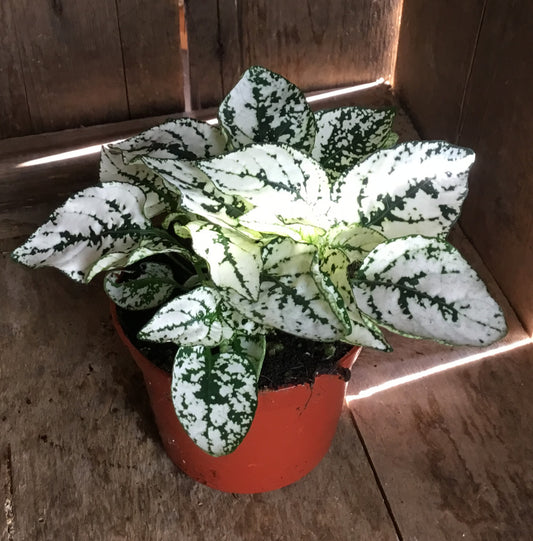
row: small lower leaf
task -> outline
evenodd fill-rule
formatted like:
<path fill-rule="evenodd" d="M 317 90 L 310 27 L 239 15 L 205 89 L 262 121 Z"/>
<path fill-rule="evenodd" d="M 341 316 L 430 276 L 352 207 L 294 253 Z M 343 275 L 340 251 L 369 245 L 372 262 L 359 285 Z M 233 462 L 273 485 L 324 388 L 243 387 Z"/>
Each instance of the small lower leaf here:
<path fill-rule="evenodd" d="M 228 454 L 235 450 L 247 433 L 252 423 L 257 405 L 256 371 L 247 358 L 231 353 L 213 354 L 209 348 L 200 346 L 184 346 L 179 349 L 176 355 L 172 377 L 172 398 L 177 417 L 190 438 L 202 449 L 211 455 L 218 456 Z"/>

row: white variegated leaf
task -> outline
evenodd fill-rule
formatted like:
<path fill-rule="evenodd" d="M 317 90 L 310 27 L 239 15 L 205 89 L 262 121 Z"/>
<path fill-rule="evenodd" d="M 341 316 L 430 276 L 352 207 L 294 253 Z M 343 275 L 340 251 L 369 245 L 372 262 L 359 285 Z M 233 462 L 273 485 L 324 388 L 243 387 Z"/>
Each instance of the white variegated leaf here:
<path fill-rule="evenodd" d="M 235 149 L 253 143 L 286 143 L 305 152 L 310 152 L 313 146 L 316 128 L 314 116 L 302 93 L 297 87 L 281 76 L 264 68 L 253 66 L 245 72 L 243 76 L 222 102 L 219 109 L 219 121 L 228 136 L 229 142 Z"/>
<path fill-rule="evenodd" d="M 336 181 L 332 188 L 332 205 L 329 216 L 338 222 L 349 223 L 359 222 L 363 226 L 374 229 L 390 239 L 408 235 L 421 234 L 428 236 L 445 235 L 458 218 L 462 203 L 467 193 L 467 179 L 469 170 L 474 160 L 474 153 L 470 150 L 439 141 L 417 141 L 402 144 L 392 149 L 379 151 L 369 157 Z"/>
<path fill-rule="evenodd" d="M 374 109 L 359 107 L 344 107 L 336 109 L 316 112 L 317 131 L 312 155 L 328 172 L 330 178 L 336 178 L 377 150 L 387 147 L 390 143 L 391 130 L 394 113 L 394 109 Z"/>
<path fill-rule="evenodd" d="M 236 225 L 238 217 L 250 208 L 238 194 L 232 195 L 224 193 L 217 188 L 205 173 L 193 163 L 185 161 L 150 158 L 143 158 L 144 163 L 164 179 L 167 184 L 178 190 L 181 197 L 180 204 L 183 209 L 203 217 L 219 225 Z"/>
<path fill-rule="evenodd" d="M 191 233 L 194 251 L 206 260 L 209 265 L 211 278 L 217 286 L 224 288 L 232 288 L 241 295 L 252 300 L 256 300 L 259 290 L 260 273 L 262 269 L 261 248 L 259 244 L 238 232 L 205 222 L 190 222 L 187 226 Z"/>
<path fill-rule="evenodd" d="M 142 190 L 146 196 L 144 208 L 144 212 L 147 217 L 151 218 L 160 214 L 165 211 L 170 211 L 177 207 L 179 198 L 175 190 L 170 190 L 157 175 L 143 164 L 125 164 L 123 154 L 118 150 L 109 145 L 102 147 L 100 159 L 100 183 L 105 184 L 111 182 L 121 182 L 131 184 L 136 186 Z"/>
<path fill-rule="evenodd" d="M 87 283 L 89 273 L 96 262 L 109 253 L 123 253 L 132 250 L 138 243 L 139 233 L 150 225 L 143 213 L 146 198 L 142 190 L 132 185 L 121 183 L 108 183 L 102 187 L 88 188 L 76 194 L 54 212 L 48 221 L 43 225 L 21 246 L 13 252 L 14 259 L 30 267 L 52 266 L 61 270 L 74 280 Z"/>
<path fill-rule="evenodd" d="M 224 320 L 221 316 L 219 306 L 221 299 L 220 295 L 216 289 L 206 286 L 202 286 L 173 299 L 161 308 L 143 328 L 138 335 L 139 339 L 163 343 L 170 342 L 180 345 L 195 345 L 216 346 L 223 340 L 232 336 L 233 330 Z"/>
<path fill-rule="evenodd" d="M 341 249 L 346 255 L 350 263 L 361 262 L 368 254 L 372 250 L 379 244 L 387 240 L 383 235 L 374 230 L 363 227 L 358 224 L 350 224 L 347 226 L 342 225 L 331 228 L 327 233 L 329 247 Z"/>
<path fill-rule="evenodd" d="M 330 341 L 342 339 L 346 330 L 335 314 L 317 286 L 311 272 L 311 266 L 317 249 L 312 245 L 295 242 L 288 238 L 272 240 L 263 250 L 264 265 L 258 300 L 253 302 L 229 290 L 224 293 L 227 301 L 243 314 L 262 325 L 279 329 L 305 338 Z"/>
<path fill-rule="evenodd" d="M 219 128 L 202 121 L 190 118 L 181 118 L 168 121 L 145 131 L 140 134 L 109 146 L 112 150 L 118 150 L 123 155 L 125 163 L 138 162 L 140 157 L 147 157 L 167 159 L 174 159 L 193 160 L 209 158 L 224 153 L 226 142 L 225 136 Z"/>
<path fill-rule="evenodd" d="M 152 262 L 147 262 L 139 265 L 138 269 L 134 271 L 126 269 L 107 273 L 104 280 L 104 289 L 111 300 L 120 307 L 129 310 L 142 310 L 154 308 L 162 304 L 172 296 L 178 286 L 173 277 L 172 269 L 168 265 Z"/>
<path fill-rule="evenodd" d="M 343 341 L 353 344 L 384 350 L 391 350 L 378 327 L 367 319 L 364 319 L 355 304 L 348 279 L 348 266 L 350 262 L 347 256 L 340 248 L 324 248 L 321 252 L 321 257 L 315 256 L 312 267 L 313 276 L 317 285 L 324 297 L 329 303 L 332 310 L 344 325 L 346 329 Z"/>
<path fill-rule="evenodd" d="M 269 209 L 286 221 L 303 220 L 318 226 L 324 224 L 324 214 L 330 206 L 330 190 L 327 175 L 317 162 L 292 147 L 267 144 L 250 146 L 208 161 L 202 161 L 198 165 L 222 193 L 241 197 L 254 206 Z"/>
<path fill-rule="evenodd" d="M 205 346 L 183 346 L 178 350 L 173 369 L 171 390 L 173 403 L 178 419 L 189 436 L 201 449 L 214 456 L 220 456 L 233 452 L 244 438 L 252 423 L 257 405 L 257 382 L 255 369 L 246 357 L 242 357 L 233 352 L 214 354 Z"/>
<path fill-rule="evenodd" d="M 230 342 L 225 343 L 221 348 L 221 352 L 226 353 L 234 353 L 243 358 L 247 358 L 254 368 L 258 380 L 259 378 L 266 352 L 266 339 L 265 334 L 253 333 L 255 334 L 245 334 L 241 331 L 236 333 L 232 338 Z"/>
<path fill-rule="evenodd" d="M 489 344 L 504 336 L 506 329 L 504 317 L 497 303 L 492 299 L 483 283 L 454 247 L 442 240 L 413 236 L 393 240 L 379 245 L 366 258 L 352 283 L 354 296 L 360 309 L 381 324 L 391 329 L 409 336 L 434 339 L 448 343 L 480 346 Z"/>

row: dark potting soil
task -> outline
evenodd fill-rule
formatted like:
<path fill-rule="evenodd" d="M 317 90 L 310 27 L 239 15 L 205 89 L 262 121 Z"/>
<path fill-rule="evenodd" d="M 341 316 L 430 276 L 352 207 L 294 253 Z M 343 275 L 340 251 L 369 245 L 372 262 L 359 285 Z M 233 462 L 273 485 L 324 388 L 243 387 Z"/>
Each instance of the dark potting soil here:
<path fill-rule="evenodd" d="M 349 351 L 352 346 L 341 342 L 327 343 L 304 339 L 276 330 L 267 335 L 267 350 L 258 384 L 259 389 L 277 389 L 285 386 L 306 383 L 313 383 L 316 376 L 322 374 L 336 374 L 347 382 L 350 376 L 350 370 L 337 366 L 337 361 Z M 157 366 L 170 374 L 178 346 L 171 343 L 160 344 L 139 340 L 137 334 L 155 312 L 154 310 L 136 311 L 128 311 L 117 307 L 118 318 L 125 332 L 132 344 Z"/>

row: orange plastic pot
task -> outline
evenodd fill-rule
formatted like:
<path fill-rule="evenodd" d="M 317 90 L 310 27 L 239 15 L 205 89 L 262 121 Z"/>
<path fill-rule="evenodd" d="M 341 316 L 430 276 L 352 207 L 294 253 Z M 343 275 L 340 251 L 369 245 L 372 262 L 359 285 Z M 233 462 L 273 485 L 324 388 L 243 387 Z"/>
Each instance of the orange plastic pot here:
<path fill-rule="evenodd" d="M 148 360 L 128 339 L 118 321 L 116 310 L 112 305 L 112 316 L 115 327 L 143 374 L 152 407 L 163 445 L 170 459 L 185 473 L 199 482 L 221 491 L 248 494 L 274 490 L 296 482 L 312 470 L 321 460 L 328 450 L 336 430 L 342 408 L 346 384 L 338 375 L 318 375 L 313 385 L 305 384 L 286 387 L 276 390 L 260 391 L 255 418 L 247 435 L 237 449 L 229 455 L 214 457 L 201 450 L 187 435 L 176 416 L 171 398 L 171 376 Z M 352 349 L 339 361 L 339 365 L 350 369 L 362 349 L 358 347 Z"/>

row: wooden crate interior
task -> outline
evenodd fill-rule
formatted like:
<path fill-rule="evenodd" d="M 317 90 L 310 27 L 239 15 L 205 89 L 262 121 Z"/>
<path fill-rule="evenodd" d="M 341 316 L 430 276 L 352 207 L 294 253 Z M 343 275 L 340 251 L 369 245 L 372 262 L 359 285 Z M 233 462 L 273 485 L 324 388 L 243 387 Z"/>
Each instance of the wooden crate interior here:
<path fill-rule="evenodd" d="M 533 6 L 529 1 L 319 0 L 292 2 L 277 0 L 113 0 L 1 0 L 0 5 L 0 244 L 2 251 L 0 282 L 6 295 L 0 315 L 0 394 L 0 473 L 4 511 L 0 513 L 2 539 L 165 539 L 202 540 L 308 539 L 342 541 L 348 539 L 529 540 L 533 529 L 533 446 L 532 413 L 533 253 L 533 127 L 530 94 Z M 216 492 L 187 480 L 168 462 L 159 443 L 139 375 L 111 329 L 100 282 L 83 289 L 54 271 L 30 272 L 10 262 L 9 253 L 70 193 L 95 183 L 98 169 L 98 150 L 65 160 L 61 154 L 129 136 L 169 117 L 186 113 L 206 119 L 245 69 L 255 63 L 280 72 L 309 93 L 384 79 L 375 88 L 316 104 L 317 108 L 348 104 L 398 106 L 396 128 L 402 138 L 442 139 L 475 149 L 477 157 L 463 214 L 451 239 L 483 277 L 505 310 L 510 330 L 508 338 L 488 350 L 454 348 L 391 337 L 396 352 L 387 356 L 365 350 L 353 371 L 348 400 L 333 447 L 321 465 L 301 483 L 270 494 L 240 497 Z M 59 155 L 59 159 L 32 165 L 32 160 Z"/>

